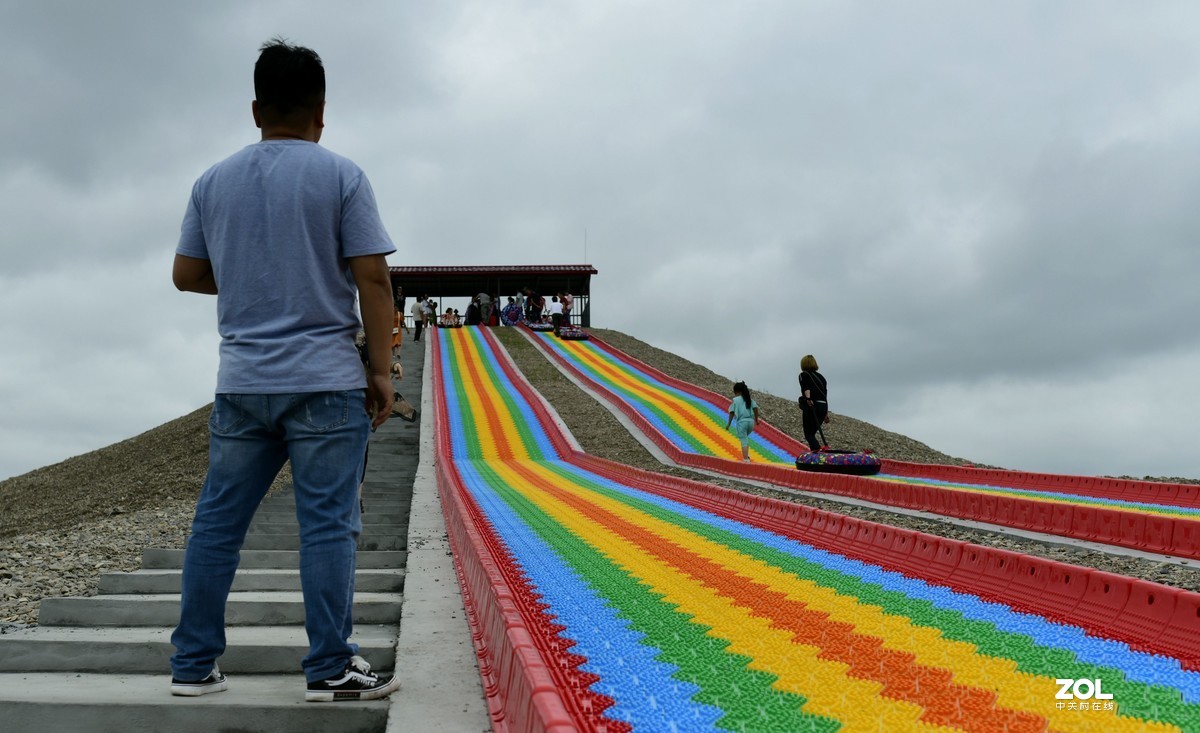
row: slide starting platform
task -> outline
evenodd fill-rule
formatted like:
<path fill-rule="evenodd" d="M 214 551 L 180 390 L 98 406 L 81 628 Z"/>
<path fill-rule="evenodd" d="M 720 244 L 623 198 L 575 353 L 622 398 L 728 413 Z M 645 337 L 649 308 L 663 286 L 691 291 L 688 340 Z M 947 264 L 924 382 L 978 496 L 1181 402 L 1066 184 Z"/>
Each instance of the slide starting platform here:
<path fill-rule="evenodd" d="M 912 463 L 884 460 L 881 473 L 872 477 L 809 473 L 794 470 L 795 457 L 809 448 L 765 422 L 751 436 L 751 464 L 742 463 L 740 444 L 732 433 L 724 429 L 731 395 L 719 395 L 673 378 L 594 337 L 586 341 L 563 341 L 550 334 L 523 330 L 545 356 L 621 412 L 641 432 L 677 464 L 804 491 L 846 496 L 876 503 L 1185 558 L 1200 559 L 1200 486 Z"/>
<path fill-rule="evenodd" d="M 1097 571 L 930 536 L 628 467 L 581 453 L 486 328 L 432 332 L 438 484 L 495 731 L 1103 731 L 1200 731 L 1200 595 Z"/>

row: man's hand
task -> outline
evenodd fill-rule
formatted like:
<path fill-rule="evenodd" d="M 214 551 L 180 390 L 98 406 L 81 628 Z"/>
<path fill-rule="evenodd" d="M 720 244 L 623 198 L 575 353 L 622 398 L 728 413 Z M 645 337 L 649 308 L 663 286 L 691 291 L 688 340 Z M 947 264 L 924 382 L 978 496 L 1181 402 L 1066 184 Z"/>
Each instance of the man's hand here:
<path fill-rule="evenodd" d="M 373 373 L 368 375 L 366 402 L 367 413 L 372 417 L 372 430 L 376 429 L 390 418 L 394 400 L 394 392 L 390 378 L 386 375 Z"/>
<path fill-rule="evenodd" d="M 359 292 L 360 309 L 365 333 L 368 356 L 368 380 L 366 405 L 368 413 L 372 416 L 373 427 L 377 428 L 389 418 L 394 398 L 389 372 L 391 362 L 390 349 L 394 307 L 388 267 L 384 255 L 370 255 L 359 257 L 349 258 L 348 263 Z"/>

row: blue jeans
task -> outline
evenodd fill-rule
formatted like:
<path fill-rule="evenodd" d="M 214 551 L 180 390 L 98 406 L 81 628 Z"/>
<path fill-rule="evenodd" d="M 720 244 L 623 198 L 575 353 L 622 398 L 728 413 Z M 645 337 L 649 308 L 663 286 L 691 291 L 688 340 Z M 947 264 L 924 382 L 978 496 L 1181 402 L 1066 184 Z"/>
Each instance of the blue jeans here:
<path fill-rule="evenodd" d="M 750 436 L 753 432 L 755 424 L 754 420 L 751 416 L 750 418 L 740 419 L 734 422 L 735 432 L 743 448 L 749 446 Z"/>
<path fill-rule="evenodd" d="M 285 461 L 291 459 L 297 517 L 300 528 L 300 571 L 310 652 L 301 663 L 309 683 L 337 675 L 359 648 L 347 641 L 352 632 L 352 610 L 357 538 L 362 530 L 357 491 L 371 426 L 365 410 L 365 390 L 287 394 L 217 394 L 210 420 L 210 464 L 198 502 L 183 565 L 181 619 L 171 639 L 178 652 L 170 659 L 174 678 L 188 682 L 206 677 L 225 648 L 225 607 L 245 536 L 256 509 Z"/>

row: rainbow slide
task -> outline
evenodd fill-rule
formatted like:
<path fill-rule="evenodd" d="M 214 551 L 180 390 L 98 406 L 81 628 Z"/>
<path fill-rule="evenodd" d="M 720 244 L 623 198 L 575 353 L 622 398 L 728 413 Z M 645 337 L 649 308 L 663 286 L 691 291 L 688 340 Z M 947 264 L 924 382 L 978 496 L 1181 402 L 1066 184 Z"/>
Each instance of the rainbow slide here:
<path fill-rule="evenodd" d="M 542 353 L 625 414 L 638 429 L 678 464 L 797 489 L 843 495 L 890 505 L 1200 560 L 1200 486 L 1067 476 L 910 463 L 884 460 L 881 474 L 870 477 L 825 475 L 795 471 L 794 458 L 808 447 L 763 422 L 750 439 L 752 464 L 741 463 L 740 443 L 724 428 L 730 399 L 674 379 L 594 337 L 586 341 L 563 341 L 550 334 L 525 331 Z"/>
<path fill-rule="evenodd" d="M 1200 595 L 1024 555 L 969 545 L 699 483 L 650 473 L 580 453 L 487 329 L 464 328 L 430 333 L 438 484 L 494 727 L 498 731 L 1104 731 L 1200 731 Z M 1054 579 L 1055 589 L 1030 592 L 1034 578 Z"/>

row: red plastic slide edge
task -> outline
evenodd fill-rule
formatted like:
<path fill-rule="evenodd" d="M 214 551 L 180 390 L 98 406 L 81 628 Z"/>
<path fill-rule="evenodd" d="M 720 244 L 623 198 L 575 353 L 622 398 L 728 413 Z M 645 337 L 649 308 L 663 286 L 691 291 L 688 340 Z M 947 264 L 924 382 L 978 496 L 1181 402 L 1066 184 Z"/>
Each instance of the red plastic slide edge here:
<path fill-rule="evenodd" d="M 1200 509 L 1200 485 L 1165 483 L 1138 480 L 1014 471 L 966 466 L 949 466 L 884 460 L 883 472 L 900 476 L 934 479 L 950 482 L 999 485 L 1030 490 L 1052 491 L 1077 495 Z"/>
<path fill-rule="evenodd" d="M 931 486 L 910 486 L 854 476 L 800 472 L 790 467 L 758 463 L 748 464 L 682 451 L 630 405 L 535 338 L 534 343 L 547 358 L 564 367 L 615 406 L 644 434 L 677 464 L 796 489 L 851 497 L 883 504 L 1097 542 L 1200 560 L 1200 521 L 1168 517 L 1153 517 L 1117 509 L 1075 506 Z M 997 471 L 992 474 L 1001 476 L 1012 472 Z M 958 467 L 928 466 L 933 469 Z"/>

